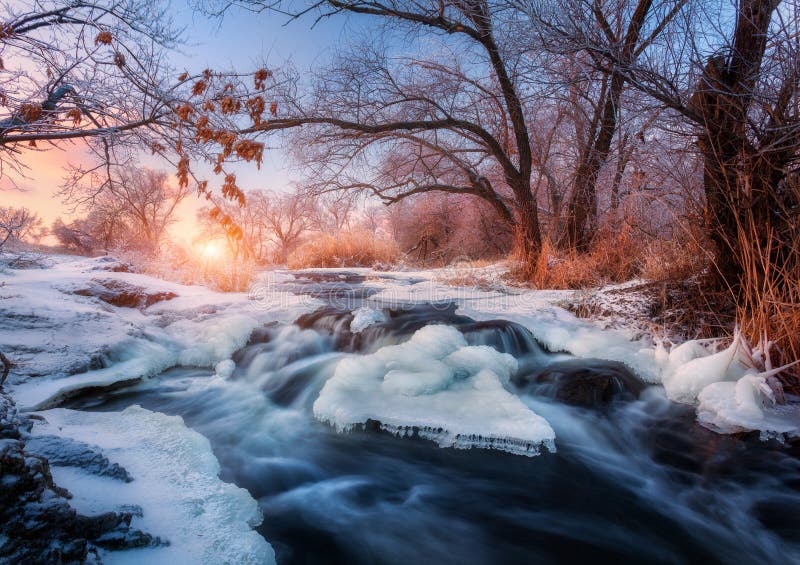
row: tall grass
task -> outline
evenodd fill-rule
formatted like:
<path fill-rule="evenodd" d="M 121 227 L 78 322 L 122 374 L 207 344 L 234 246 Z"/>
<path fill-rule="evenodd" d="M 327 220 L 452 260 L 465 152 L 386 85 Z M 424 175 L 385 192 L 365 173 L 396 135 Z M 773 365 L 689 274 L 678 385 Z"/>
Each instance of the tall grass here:
<path fill-rule="evenodd" d="M 633 234 L 632 229 L 627 224 L 620 229 L 615 231 L 609 228 L 602 229 L 598 234 L 590 251 L 584 254 L 558 249 L 546 240 L 537 261 L 529 270 L 527 278 L 536 288 L 577 289 L 598 286 L 609 283 L 623 282 L 640 275 L 644 246 Z"/>
<path fill-rule="evenodd" d="M 254 262 L 241 259 L 233 259 L 228 256 L 213 260 L 198 257 L 190 251 L 177 246 L 168 250 L 156 257 L 148 257 L 140 254 L 118 253 L 119 257 L 133 265 L 137 272 L 188 285 L 201 285 L 220 292 L 245 292 L 254 280 L 259 267 Z"/>
<path fill-rule="evenodd" d="M 737 304 L 737 323 L 748 342 L 755 345 L 765 358 L 767 367 L 787 365 L 800 359 L 800 242 L 797 233 L 779 234 L 771 230 L 764 234 L 764 226 L 758 226 L 747 217 L 747 225 L 740 225 L 738 232 L 738 248 L 743 269 L 739 287 L 730 291 Z M 800 375 L 795 366 L 780 375 L 785 386 L 796 393 L 800 393 Z M 800 231 L 800 226 L 795 226 L 795 232 Z"/>

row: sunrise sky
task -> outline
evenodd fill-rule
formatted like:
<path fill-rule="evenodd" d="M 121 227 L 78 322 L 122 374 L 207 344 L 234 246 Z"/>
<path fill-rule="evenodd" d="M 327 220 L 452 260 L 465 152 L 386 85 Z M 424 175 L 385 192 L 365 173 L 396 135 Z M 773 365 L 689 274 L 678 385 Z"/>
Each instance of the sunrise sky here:
<path fill-rule="evenodd" d="M 211 20 L 191 10 L 184 2 L 174 2 L 173 9 L 177 22 L 186 27 L 186 43 L 182 53 L 176 53 L 173 63 L 176 67 L 196 71 L 206 68 L 220 69 L 233 68 L 248 70 L 257 69 L 265 59 L 273 69 L 290 60 L 300 69 L 307 68 L 320 59 L 324 59 L 334 45 L 345 45 L 353 22 L 343 25 L 343 19 L 321 23 L 311 30 L 313 20 L 307 19 L 286 24 L 287 20 L 284 16 L 236 11 L 229 13 L 222 22 Z M 25 179 L 5 169 L 0 180 L 0 202 L 4 205 L 27 207 L 37 212 L 48 226 L 58 216 L 69 217 L 71 206 L 56 195 L 63 178 L 65 165 L 79 161 L 84 157 L 79 143 L 39 152 L 30 152 L 24 159 L 29 168 Z M 260 171 L 253 166 L 244 166 L 236 170 L 240 186 L 244 189 L 263 188 L 278 190 L 286 189 L 297 176 L 281 149 L 267 151 Z M 191 196 L 182 206 L 180 222 L 173 231 L 177 237 L 189 241 L 195 233 L 195 212 L 202 202 Z M 153 161 L 143 163 L 156 168 L 172 169 L 168 164 Z"/>

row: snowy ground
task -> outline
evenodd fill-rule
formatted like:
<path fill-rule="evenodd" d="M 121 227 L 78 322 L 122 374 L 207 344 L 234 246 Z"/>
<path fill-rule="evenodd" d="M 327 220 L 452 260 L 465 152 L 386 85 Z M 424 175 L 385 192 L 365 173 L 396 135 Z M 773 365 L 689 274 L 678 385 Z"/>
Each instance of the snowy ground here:
<path fill-rule="evenodd" d="M 119 265 L 112 260 L 56 256 L 47 258 L 45 268 L 0 270 L 0 349 L 17 363 L 9 381 L 20 410 L 46 410 L 80 389 L 120 385 L 155 376 L 173 366 L 217 367 L 217 378 L 226 379 L 233 369 L 232 354 L 247 343 L 253 331 L 269 321 L 289 321 L 324 304 L 320 299 L 292 293 L 292 273 L 267 272 L 248 294 L 225 294 L 166 282 L 142 275 L 111 270 Z M 668 350 L 662 345 L 628 331 L 608 329 L 578 318 L 558 305 L 575 298 L 571 291 L 539 291 L 508 288 L 499 281 L 476 288 L 450 286 L 444 282 L 453 276 L 448 270 L 381 273 L 366 269 L 351 269 L 371 292 L 368 298 L 343 295 L 336 305 L 358 311 L 351 328 L 356 332 L 382 319 L 377 309 L 406 302 L 456 301 L 460 313 L 480 321 L 501 318 L 523 324 L 551 351 L 623 362 L 649 383 L 662 385 L 671 400 L 697 405 L 700 422 L 722 433 L 759 429 L 764 436 L 800 435 L 800 403 L 781 403 L 781 395 L 765 373 L 759 373 L 738 342 L 716 353 L 693 341 Z M 386 347 L 369 356 L 344 358 L 314 404 L 315 416 L 343 430 L 373 419 L 397 434 L 414 427 L 443 446 L 486 447 L 527 454 L 557 448 L 558 440 L 548 422 L 519 400 L 506 385 L 516 360 L 491 349 L 468 346 L 454 329 L 422 329 L 406 344 Z M 153 550 L 156 559 L 178 563 L 210 560 L 190 551 L 220 552 L 236 540 L 236 551 L 227 562 L 255 562 L 272 553 L 268 545 L 248 528 L 257 521 L 254 502 L 247 493 L 219 481 L 217 463 L 206 442 L 177 419 L 139 409 L 106 415 L 59 410 L 43 411 L 45 432 L 76 438 L 101 447 L 112 461 L 125 463 L 139 487 L 120 484 L 98 489 L 100 479 L 69 470 L 56 471 L 56 478 L 76 494 L 75 504 L 98 512 L 123 503 L 139 503 L 144 509 L 143 526 L 174 541 L 172 547 Z M 176 297 L 147 306 L 119 307 L 92 295 L 97 287 L 128 288 L 151 294 L 170 293 Z M 151 490 L 149 485 L 170 484 L 166 492 Z M 499 271 L 486 268 L 490 278 Z M 162 494 L 172 502 L 164 506 Z"/>

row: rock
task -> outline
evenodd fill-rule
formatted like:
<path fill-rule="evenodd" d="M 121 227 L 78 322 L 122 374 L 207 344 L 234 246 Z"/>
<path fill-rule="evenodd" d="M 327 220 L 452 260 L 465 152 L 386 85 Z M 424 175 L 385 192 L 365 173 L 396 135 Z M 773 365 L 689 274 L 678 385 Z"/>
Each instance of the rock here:
<path fill-rule="evenodd" d="M 153 291 L 140 286 L 121 281 L 110 279 L 91 279 L 89 287 L 73 291 L 73 293 L 82 296 L 92 296 L 116 307 L 145 308 L 161 301 L 171 300 L 178 295 L 169 291 Z"/>
<path fill-rule="evenodd" d="M 133 512 L 111 512 L 96 516 L 82 516 L 69 505 L 70 493 L 54 484 L 48 458 L 27 451 L 26 443 L 29 439 L 25 431 L 29 426 L 27 419 L 20 417 L 9 394 L 0 389 L 0 492 L 0 563 L 99 563 L 98 547 L 119 549 L 163 544 L 162 540 L 149 534 L 129 528 Z M 96 456 L 91 458 L 96 464 L 99 460 Z M 104 468 L 112 469 L 110 464 Z"/>
<path fill-rule="evenodd" d="M 64 438 L 56 436 L 36 436 L 28 438 L 25 451 L 47 459 L 51 465 L 78 467 L 87 472 L 100 476 L 107 476 L 130 483 L 133 479 L 125 468 L 111 462 L 101 453 L 88 444 L 69 438 Z"/>
<path fill-rule="evenodd" d="M 539 372 L 522 378 L 523 382 L 532 383 L 537 394 L 550 397 L 566 404 L 591 408 L 601 407 L 616 401 L 632 400 L 637 398 L 647 385 L 622 363 L 593 359 L 571 359 L 547 366 Z"/>
<path fill-rule="evenodd" d="M 131 264 L 112 256 L 102 256 L 94 259 L 95 264 L 92 269 L 96 271 L 119 272 L 128 272 L 133 273 L 137 271 L 135 267 Z"/>
<path fill-rule="evenodd" d="M 385 321 L 369 325 L 360 332 L 355 333 L 350 330 L 354 315 L 351 310 L 331 306 L 327 306 L 299 317 L 294 323 L 304 329 L 313 329 L 323 334 L 332 336 L 334 340 L 334 349 L 338 351 L 355 352 L 372 352 L 375 347 L 403 342 L 408 339 L 418 330 L 427 325 L 434 324 L 462 325 L 476 323 L 472 318 L 454 313 L 458 306 L 450 301 L 437 303 L 410 304 L 384 309 Z"/>

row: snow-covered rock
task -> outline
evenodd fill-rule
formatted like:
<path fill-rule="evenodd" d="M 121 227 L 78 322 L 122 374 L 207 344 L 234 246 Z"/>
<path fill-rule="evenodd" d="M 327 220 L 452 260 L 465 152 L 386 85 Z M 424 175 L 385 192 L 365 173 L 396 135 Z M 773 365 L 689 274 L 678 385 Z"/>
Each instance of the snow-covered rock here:
<path fill-rule="evenodd" d="M 361 307 L 353 312 L 354 316 L 350 324 L 350 331 L 353 333 L 359 333 L 368 327 L 375 324 L 387 322 L 388 318 L 383 310 L 366 307 Z"/>
<path fill-rule="evenodd" d="M 371 420 L 379 422 L 384 429 L 402 435 L 414 432 L 445 447 L 470 448 L 474 447 L 491 448 L 518 454 L 536 455 L 542 446 L 554 452 L 555 434 L 547 422 L 528 408 L 520 399 L 503 387 L 517 367 L 515 358 L 485 346 L 468 346 L 464 336 L 455 328 L 442 325 L 430 325 L 419 330 L 406 343 L 382 348 L 372 355 L 344 358 L 337 366 L 333 377 L 326 382 L 314 406 L 314 415 L 343 432 Z"/>
<path fill-rule="evenodd" d="M 60 461 L 80 462 L 89 472 L 99 475 L 113 476 L 117 480 L 127 480 L 124 468 L 111 464 L 98 453 L 80 442 L 66 442 L 54 436 L 31 438 L 28 433 L 33 421 L 18 415 L 12 398 L 0 389 L 0 502 L 0 563 L 39 563 L 94 562 L 101 547 L 118 549 L 162 545 L 164 541 L 131 527 L 132 514 L 129 509 L 103 513 L 80 513 L 69 504 L 70 493 L 54 480 L 48 460 L 43 452 L 52 450 Z"/>
<path fill-rule="evenodd" d="M 222 482 L 218 476 L 220 468 L 207 439 L 186 427 L 179 416 L 168 416 L 133 406 L 121 412 L 93 413 L 61 409 L 39 412 L 46 422 L 36 424 L 32 433 L 47 436 L 61 436 L 95 446 L 110 460 L 124 467 L 134 480 L 127 482 L 86 472 L 79 467 L 53 466 L 53 474 L 58 484 L 67 488 L 73 495 L 72 504 L 81 512 L 92 515 L 128 507 L 133 504 L 141 508 L 141 515 L 133 518 L 132 525 L 168 541 L 170 545 L 117 552 L 104 552 L 101 556 L 105 563 L 115 564 L 140 563 L 177 565 L 185 563 L 246 564 L 275 563 L 274 552 L 268 543 L 252 528 L 260 523 L 262 518 L 256 502 L 244 489 Z"/>

